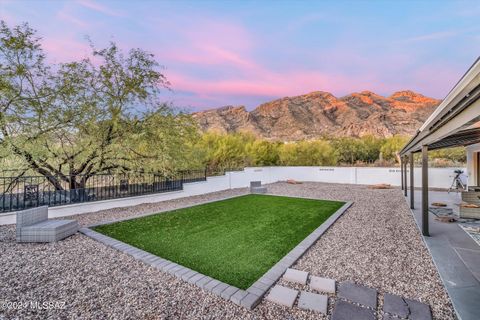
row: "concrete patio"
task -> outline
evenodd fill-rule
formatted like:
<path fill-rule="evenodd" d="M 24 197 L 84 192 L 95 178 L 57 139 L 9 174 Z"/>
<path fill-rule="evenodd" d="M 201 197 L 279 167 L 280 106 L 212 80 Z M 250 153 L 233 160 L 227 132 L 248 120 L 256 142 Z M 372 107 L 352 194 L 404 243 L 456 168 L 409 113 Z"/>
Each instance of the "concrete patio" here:
<path fill-rule="evenodd" d="M 480 247 L 459 225 L 459 223 L 449 223 L 441 222 L 435 219 L 435 215 L 429 212 L 430 230 L 430 237 L 423 237 L 426 244 L 432 256 L 459 318 L 463 320 L 474 320 L 479 318 L 480 310 L 480 262 Z M 459 193 L 453 192 L 449 193 L 436 191 L 429 191 L 429 203 L 442 202 L 447 204 L 449 208 L 453 208 L 454 212 L 458 212 L 458 205 L 461 201 Z M 414 216 L 418 226 L 421 230 L 421 190 L 416 190 L 414 195 L 415 203 Z M 410 201 L 408 195 L 407 200 Z"/>

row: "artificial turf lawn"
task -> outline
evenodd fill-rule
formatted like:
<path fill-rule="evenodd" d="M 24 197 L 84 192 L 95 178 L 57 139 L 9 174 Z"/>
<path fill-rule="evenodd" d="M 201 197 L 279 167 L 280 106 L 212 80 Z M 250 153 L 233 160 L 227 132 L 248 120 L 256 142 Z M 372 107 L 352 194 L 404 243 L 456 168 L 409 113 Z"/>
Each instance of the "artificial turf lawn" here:
<path fill-rule="evenodd" d="M 214 278 L 242 289 L 248 288 L 275 264 L 342 206 L 343 202 L 319 200 L 263 195 L 247 195 L 238 197 L 121 222 L 95 227 L 94 230 Z"/>

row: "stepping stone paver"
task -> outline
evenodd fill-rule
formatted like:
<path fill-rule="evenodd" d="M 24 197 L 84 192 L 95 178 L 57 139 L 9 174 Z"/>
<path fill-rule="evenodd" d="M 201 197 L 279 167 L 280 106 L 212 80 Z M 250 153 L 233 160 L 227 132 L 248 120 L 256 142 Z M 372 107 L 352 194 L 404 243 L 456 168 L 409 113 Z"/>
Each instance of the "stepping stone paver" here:
<path fill-rule="evenodd" d="M 270 292 L 266 299 L 272 302 L 289 307 L 291 308 L 293 305 L 295 301 L 299 291 L 285 287 L 284 286 L 276 285 Z"/>
<path fill-rule="evenodd" d="M 330 320 L 376 320 L 375 312 L 372 310 L 355 305 L 342 300 L 336 300 L 335 306 Z"/>
<path fill-rule="evenodd" d="M 321 292 L 331 293 L 335 293 L 335 280 L 331 279 L 312 276 L 310 282 L 310 288 Z"/>
<path fill-rule="evenodd" d="M 432 318 L 431 311 L 429 305 L 422 303 L 418 301 L 409 299 L 405 299 L 397 295 L 389 294 L 387 292 L 384 296 L 384 300 L 383 311 L 391 315 L 402 318 L 420 320 L 431 320 Z M 394 316 L 390 318 L 395 319 Z"/>
<path fill-rule="evenodd" d="M 404 299 L 404 300 L 408 305 L 410 312 L 408 319 L 417 320 L 431 320 L 432 318 L 430 306 L 421 302 L 409 299 Z"/>
<path fill-rule="evenodd" d="M 340 282 L 338 293 L 338 297 L 375 309 L 377 308 L 377 290 L 350 282 L 350 281 Z"/>
<path fill-rule="evenodd" d="M 290 282 L 298 283 L 304 285 L 306 284 L 308 276 L 308 272 L 288 268 L 283 276 L 283 279 Z"/>
<path fill-rule="evenodd" d="M 383 311 L 390 314 L 403 318 L 407 318 L 410 312 L 409 309 L 408 305 L 404 300 L 403 298 L 397 295 L 390 294 L 386 293 L 385 295 L 384 293 L 384 298 Z"/>
<path fill-rule="evenodd" d="M 311 310 L 325 314 L 327 314 L 328 298 L 328 296 L 303 291 L 300 293 L 300 297 L 298 303 L 299 308 L 307 310 Z"/>

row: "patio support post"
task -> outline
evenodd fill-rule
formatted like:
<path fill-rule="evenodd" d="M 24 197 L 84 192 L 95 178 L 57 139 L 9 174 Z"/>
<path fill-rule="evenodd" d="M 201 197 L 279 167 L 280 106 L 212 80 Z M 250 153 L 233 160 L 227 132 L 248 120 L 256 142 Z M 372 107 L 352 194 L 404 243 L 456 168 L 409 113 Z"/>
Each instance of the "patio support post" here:
<path fill-rule="evenodd" d="M 410 171 L 410 208 L 413 209 L 414 209 L 414 155 L 412 151 L 409 155 Z"/>
<path fill-rule="evenodd" d="M 404 174 L 403 157 L 400 157 L 400 161 L 401 175 L 401 188 L 403 191 L 404 187 Z"/>
<path fill-rule="evenodd" d="M 429 203 L 428 194 L 428 146 L 423 144 L 422 149 L 422 234 L 425 236 L 429 236 L 429 216 L 428 207 Z"/>
<path fill-rule="evenodd" d="M 407 194 L 408 187 L 407 180 L 407 167 L 408 159 L 406 154 L 404 157 L 404 195 L 406 198 Z"/>

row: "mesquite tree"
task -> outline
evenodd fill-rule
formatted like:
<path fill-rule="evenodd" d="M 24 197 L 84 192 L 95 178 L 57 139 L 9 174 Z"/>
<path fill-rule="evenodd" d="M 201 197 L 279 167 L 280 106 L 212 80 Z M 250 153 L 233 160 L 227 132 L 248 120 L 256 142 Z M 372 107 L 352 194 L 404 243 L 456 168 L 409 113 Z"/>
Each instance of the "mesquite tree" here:
<path fill-rule="evenodd" d="M 196 133 L 195 125 L 189 116 L 176 112 L 169 106 L 160 101 L 160 90 L 169 87 L 169 83 L 152 55 L 140 49 L 132 49 L 125 55 L 114 42 L 106 48 L 99 50 L 92 45 L 92 56 L 78 61 L 53 65 L 48 63 L 40 41 L 35 31 L 26 24 L 10 29 L 2 20 L 0 27 L 0 140 L 1 145 L 24 162 L 28 168 L 44 176 L 59 190 L 66 184 L 70 189 L 82 188 L 92 175 L 114 170 L 165 169 L 165 161 L 155 161 L 162 158 L 168 158 L 172 151 L 179 152 L 177 144 L 190 140 Z"/>

